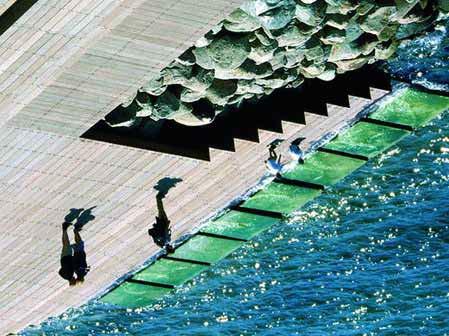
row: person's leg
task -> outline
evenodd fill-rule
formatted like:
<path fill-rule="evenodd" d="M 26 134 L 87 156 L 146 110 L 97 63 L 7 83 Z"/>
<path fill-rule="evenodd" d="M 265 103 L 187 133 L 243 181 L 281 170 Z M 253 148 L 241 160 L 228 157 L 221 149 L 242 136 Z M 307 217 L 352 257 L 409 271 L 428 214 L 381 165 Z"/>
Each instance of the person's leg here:
<path fill-rule="evenodd" d="M 62 242 L 63 248 L 70 246 L 70 241 L 68 236 L 67 229 L 63 229 L 62 236 Z"/>
<path fill-rule="evenodd" d="M 74 232 L 75 243 L 78 244 L 83 242 L 82 238 L 81 237 L 79 232 L 80 230 L 75 229 Z"/>
<path fill-rule="evenodd" d="M 282 155 L 280 154 L 278 158 L 277 159 L 277 163 L 280 164 L 281 162 Z"/>
<path fill-rule="evenodd" d="M 167 222 L 168 222 L 168 218 L 166 214 L 163 206 L 162 197 L 156 197 L 158 212 L 158 216 L 162 221 Z"/>
<path fill-rule="evenodd" d="M 70 223 L 64 222 L 62 226 L 62 247 L 61 258 L 68 255 L 72 255 L 72 250 L 67 230 L 70 225 Z"/>
<path fill-rule="evenodd" d="M 70 245 L 70 241 L 68 235 L 67 230 L 71 224 L 70 222 L 64 222 L 62 225 L 62 241 L 63 247 L 71 246 Z"/>
<path fill-rule="evenodd" d="M 269 149 L 269 159 L 273 159 L 276 160 L 277 158 L 277 154 L 274 147 L 272 146 L 270 146 Z"/>
<path fill-rule="evenodd" d="M 175 250 L 173 246 L 174 245 L 172 245 L 169 243 L 164 246 L 164 247 L 166 251 L 167 254 L 170 254 L 175 252 Z"/>
<path fill-rule="evenodd" d="M 80 235 L 79 230 L 75 228 L 73 231 L 74 231 L 75 244 L 72 247 L 72 248 L 74 252 L 74 257 L 76 254 L 83 253 L 84 253 L 84 243 Z"/>
<path fill-rule="evenodd" d="M 74 232 L 75 244 L 73 245 L 74 255 L 78 253 L 84 253 L 84 243 L 80 235 L 80 230 L 79 230 L 75 228 L 73 231 Z"/>
<path fill-rule="evenodd" d="M 304 164 L 304 154 L 301 150 L 300 154 L 300 158 L 299 156 L 298 163 L 300 164 Z"/>
<path fill-rule="evenodd" d="M 86 255 L 84 249 L 84 243 L 80 235 L 79 229 L 75 228 L 74 231 L 75 244 L 73 245 L 73 249 L 74 253 L 73 256 L 73 260 L 74 270 L 77 276 L 77 282 L 83 282 L 84 278 L 88 271 L 88 268 L 86 259 Z"/>

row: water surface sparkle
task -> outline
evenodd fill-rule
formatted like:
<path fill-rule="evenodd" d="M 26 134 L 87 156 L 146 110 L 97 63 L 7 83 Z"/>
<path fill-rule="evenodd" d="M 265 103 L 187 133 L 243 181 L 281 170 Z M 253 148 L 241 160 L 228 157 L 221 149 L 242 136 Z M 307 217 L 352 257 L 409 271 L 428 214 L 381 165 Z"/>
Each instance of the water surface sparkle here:
<path fill-rule="evenodd" d="M 159 335 L 185 334 L 196 335 L 294 335 L 385 335 L 449 335 L 449 133 L 449 113 L 403 140 L 400 144 L 368 164 L 325 193 L 291 218 L 289 222 L 277 225 L 165 299 L 157 307 L 134 310 L 127 310 L 95 302 L 70 311 L 61 317 L 51 319 L 39 327 L 26 329 L 23 335 L 94 335 L 98 334 L 125 335 L 147 335 L 151 333 Z"/>
<path fill-rule="evenodd" d="M 449 335 L 449 112 L 405 139 L 386 153 L 375 159 L 315 200 L 285 223 L 277 225 L 165 299 L 157 307 L 129 310 L 93 302 L 23 332 L 23 335 L 256 335 Z M 391 62 L 392 69 L 429 86 L 444 90 L 448 89 L 447 65 L 447 21 L 437 31 L 401 49 L 399 57 Z M 429 57 L 420 57 L 427 52 Z"/>

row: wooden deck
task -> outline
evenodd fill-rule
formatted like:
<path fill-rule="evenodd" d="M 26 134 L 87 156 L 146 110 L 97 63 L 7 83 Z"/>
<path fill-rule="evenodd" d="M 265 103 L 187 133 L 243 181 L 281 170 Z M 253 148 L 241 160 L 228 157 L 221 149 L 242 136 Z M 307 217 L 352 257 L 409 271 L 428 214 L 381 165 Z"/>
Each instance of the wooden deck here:
<path fill-rule="evenodd" d="M 243 0 L 39 0 L 12 26 L 0 37 L 0 126 L 8 122 L 13 126 L 37 129 L 75 136 L 79 136 L 118 105 L 124 102 L 152 77 L 243 2 Z M 0 9 L 10 5 L 9 1 L 2 1 Z"/>
<path fill-rule="evenodd" d="M 136 90 L 240 4 L 242 0 L 39 0 L 0 37 L 0 250 L 0 334 L 16 331 L 84 303 L 112 284 L 119 277 L 140 265 L 158 250 L 146 233 L 156 213 L 154 184 L 163 177 L 177 177 L 184 180 L 167 196 L 165 206 L 174 226 L 174 236 L 179 237 L 197 228 L 203 221 L 254 185 L 264 173 L 263 161 L 266 155 L 266 145 L 276 138 L 306 137 L 305 147 L 344 124 L 371 101 L 360 98 L 350 98 L 351 108 L 329 106 L 329 117 L 306 113 L 306 125 L 283 123 L 284 135 L 260 130 L 260 144 L 235 140 L 236 153 L 211 150 L 211 162 L 207 162 L 81 139 L 81 135 L 115 107 L 134 94 Z M 61 223 L 70 208 L 93 207 L 96 218 L 83 231 L 88 259 L 92 269 L 83 285 L 71 288 L 58 275 L 61 241 Z M 16 1 L 0 0 L 0 15 Z M 383 95 L 384 91 L 372 90 L 373 99 Z"/>
<path fill-rule="evenodd" d="M 8 8 L 14 4 L 17 0 L 0 0 L 0 15 L 2 15 Z"/>
<path fill-rule="evenodd" d="M 292 139 L 298 136 L 306 136 L 305 148 L 327 133 L 336 130 L 357 114 L 371 100 L 350 97 L 351 108 L 329 106 L 329 117 L 306 113 L 306 125 L 283 123 L 284 135 L 261 130 L 259 144 L 236 140 L 236 153 L 213 150 L 211 162 L 207 162 L 81 139 L 38 130 L 4 126 L 0 133 L 0 247 L 2 251 L 0 258 L 0 333 L 14 332 L 52 316 L 60 314 L 70 307 L 81 305 L 109 286 L 119 277 L 140 265 L 158 250 L 147 235 L 147 230 L 156 213 L 155 192 L 152 188 L 160 178 L 169 176 L 184 179 L 181 183 L 169 192 L 165 203 L 167 212 L 174 225 L 174 238 L 179 237 L 193 230 L 216 211 L 257 183 L 265 171 L 263 161 L 267 154 L 266 145 L 276 138 Z M 85 241 L 88 261 L 92 268 L 83 285 L 71 288 L 58 275 L 61 241 L 61 223 L 70 208 L 93 207 L 95 220 L 87 224 L 82 234 Z M 384 91 L 372 90 L 373 99 L 382 96 Z"/>

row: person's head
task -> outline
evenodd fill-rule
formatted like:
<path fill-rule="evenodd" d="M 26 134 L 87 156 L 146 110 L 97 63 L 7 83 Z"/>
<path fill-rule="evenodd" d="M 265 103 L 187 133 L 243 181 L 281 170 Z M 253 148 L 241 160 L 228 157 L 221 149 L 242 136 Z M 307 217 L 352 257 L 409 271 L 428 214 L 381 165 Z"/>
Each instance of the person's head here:
<path fill-rule="evenodd" d="M 77 279 L 74 277 L 73 277 L 67 281 L 69 281 L 69 286 L 75 286 L 77 282 Z"/>

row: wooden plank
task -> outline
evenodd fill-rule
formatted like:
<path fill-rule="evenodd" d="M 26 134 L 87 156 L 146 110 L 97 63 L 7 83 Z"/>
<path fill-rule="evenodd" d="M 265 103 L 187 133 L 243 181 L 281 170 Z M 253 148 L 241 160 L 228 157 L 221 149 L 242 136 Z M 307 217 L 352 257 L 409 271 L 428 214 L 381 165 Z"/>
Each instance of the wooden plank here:
<path fill-rule="evenodd" d="M 101 0 L 97 1 L 81 0 L 40 0 L 0 38 L 0 111 L 4 117 L 0 125 L 9 122 L 12 126 L 32 128 L 63 134 L 79 136 L 118 105 L 135 94 L 136 90 L 191 45 L 223 17 L 241 4 L 244 0 L 185 0 L 181 1 L 169 0 L 160 1 L 148 0 L 129 1 L 119 0 Z"/>
<path fill-rule="evenodd" d="M 256 183 L 265 172 L 263 161 L 267 154 L 266 146 L 274 139 L 281 137 L 287 140 L 279 149 L 284 152 L 289 141 L 299 136 L 306 136 L 307 140 L 302 145 L 305 149 L 325 134 L 332 131 L 355 116 L 369 101 L 357 101 L 351 109 L 336 107 L 329 108 L 329 118 L 306 114 L 307 126 L 284 122 L 284 135 L 261 130 L 259 144 L 237 140 L 236 153 L 213 150 L 213 161 L 206 162 L 64 136 L 34 130 L 3 127 L 0 138 L 0 185 L 3 189 L 0 198 L 0 246 L 4 252 L 0 257 L 1 266 L 0 287 L 5 295 L 0 296 L 0 316 L 9 316 L 0 327 L 0 332 L 14 332 L 32 322 L 36 323 L 69 307 L 80 305 L 108 286 L 118 277 L 141 264 L 159 248 L 148 238 L 146 231 L 157 212 L 154 200 L 156 192 L 152 187 L 162 178 L 168 176 L 182 178 L 182 182 L 170 191 L 165 201 L 166 210 L 173 223 L 173 235 L 175 239 L 197 228 L 216 211 L 226 206 L 231 200 L 245 192 Z M 89 263 L 93 269 L 82 286 L 72 289 L 58 276 L 61 228 L 61 223 L 70 208 L 86 208 L 96 206 L 93 212 L 96 217 L 83 231 Z"/>

